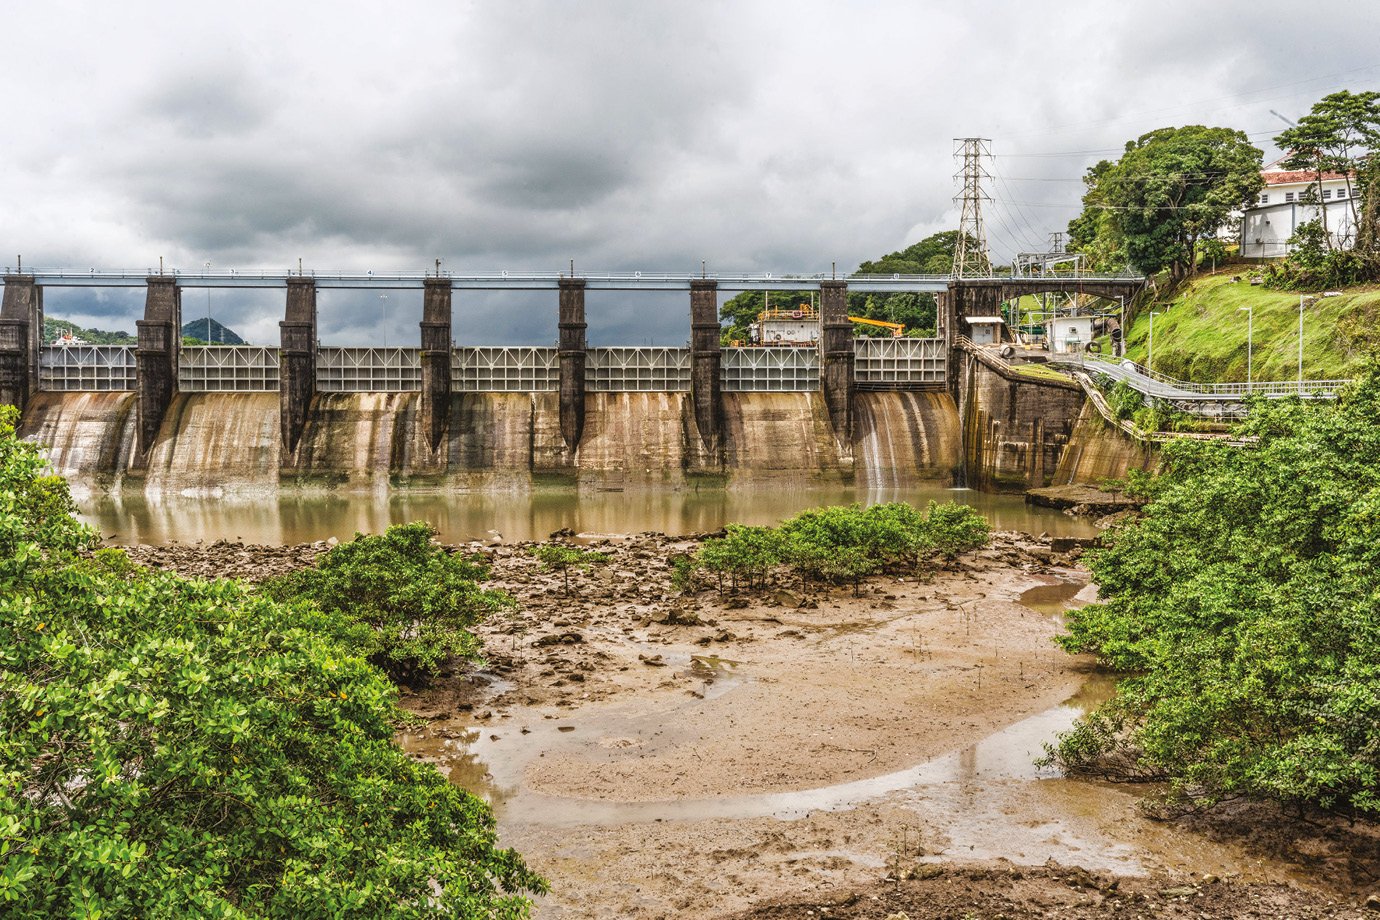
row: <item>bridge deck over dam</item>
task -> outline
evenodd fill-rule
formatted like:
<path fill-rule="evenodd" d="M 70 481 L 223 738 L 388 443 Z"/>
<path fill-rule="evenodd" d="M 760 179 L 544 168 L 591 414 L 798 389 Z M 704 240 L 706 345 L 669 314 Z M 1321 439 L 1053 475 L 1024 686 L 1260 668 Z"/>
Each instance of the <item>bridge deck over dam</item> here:
<path fill-rule="evenodd" d="M 589 406 L 605 427 L 613 404 L 605 396 L 648 394 L 685 409 L 681 455 L 709 469 L 746 443 L 745 419 L 775 417 L 767 402 L 745 400 L 752 394 L 807 394 L 841 456 L 849 453 L 861 430 L 865 439 L 877 431 L 890 403 L 864 400 L 865 391 L 927 391 L 953 404 L 955 341 L 964 334 L 966 317 L 988 316 L 1000 300 L 1042 290 L 1080 291 L 1106 297 L 1134 294 L 1143 279 L 1116 275 L 956 278 L 949 275 L 167 272 L 36 271 L 5 276 L 3 309 L 0 309 L 0 401 L 22 406 L 43 393 L 132 392 L 133 400 L 119 404 L 130 418 L 132 467 L 148 462 L 165 420 L 176 401 L 179 415 L 200 393 L 276 394 L 279 442 L 273 451 L 284 467 L 307 462 L 302 446 L 309 420 L 343 405 L 336 396 L 398 394 L 409 442 L 438 459 L 494 421 L 554 413 L 557 446 L 541 451 L 558 458 L 579 455 Z M 317 291 L 322 288 L 420 289 L 422 297 L 420 347 L 348 348 L 322 345 L 318 334 Z M 585 293 L 589 290 L 685 291 L 689 293 L 690 334 L 687 348 L 590 347 L 586 338 Z M 558 341 L 553 347 L 456 347 L 452 303 L 455 290 L 554 290 L 558 315 Z M 192 346 L 181 345 L 181 295 L 184 288 L 280 288 L 286 292 L 278 346 Z M 145 315 L 138 323 L 137 346 L 46 346 L 42 344 L 44 287 L 144 287 Z M 820 320 L 818 347 L 724 347 L 719 312 L 720 291 L 818 290 Z M 928 339 L 854 339 L 847 294 L 915 291 L 936 293 L 938 334 Z M 455 401 L 485 394 L 528 394 L 532 410 L 496 401 L 481 413 Z M 1025 434 L 1003 462 L 1017 464 Z M 262 399 L 253 402 L 258 417 L 270 408 Z M 906 401 L 907 413 L 929 403 Z M 1041 425 L 1031 443 L 1045 442 Z"/>

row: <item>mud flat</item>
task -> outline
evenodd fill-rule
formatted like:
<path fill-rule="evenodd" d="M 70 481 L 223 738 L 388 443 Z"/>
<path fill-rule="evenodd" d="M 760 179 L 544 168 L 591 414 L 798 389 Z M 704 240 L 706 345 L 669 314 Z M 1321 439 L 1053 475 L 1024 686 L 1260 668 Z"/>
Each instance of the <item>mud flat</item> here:
<path fill-rule="evenodd" d="M 1087 574 L 1046 540 L 1004 532 L 989 547 L 920 577 L 875 577 L 855 597 L 849 589 L 800 591 L 792 584 L 737 597 L 709 588 L 684 597 L 670 587 L 671 559 L 694 548 L 694 538 L 581 535 L 575 539 L 609 554 L 610 562 L 573 577 L 571 595 L 519 545 L 464 547 L 491 557 L 494 583 L 518 599 L 520 612 L 482 627 L 487 666 L 403 697 L 404 705 L 426 722 L 399 735 L 402 746 L 494 805 L 503 844 L 518 848 L 553 884 L 536 917 L 894 917 L 1356 916 L 1380 864 L 1370 836 L 1304 829 L 1271 812 L 1213 824 L 1147 820 L 1138 805 L 1148 790 L 1065 778 L 1032 766 L 1045 743 L 1113 689 L 1088 660 L 1065 655 L 1052 644 L 1063 610 L 1094 598 Z M 301 564 L 324 544 L 264 553 L 233 543 L 215 548 L 229 568 L 256 575 Z M 182 570 L 215 569 L 210 546 L 143 549 L 151 562 Z"/>

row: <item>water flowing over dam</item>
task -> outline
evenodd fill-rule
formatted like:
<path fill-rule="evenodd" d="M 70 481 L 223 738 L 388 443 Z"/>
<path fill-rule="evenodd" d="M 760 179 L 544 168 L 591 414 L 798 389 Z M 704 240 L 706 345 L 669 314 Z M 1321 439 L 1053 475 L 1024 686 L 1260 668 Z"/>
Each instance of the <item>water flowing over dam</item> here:
<path fill-rule="evenodd" d="M 852 482 L 869 489 L 888 489 L 910 481 L 958 482 L 963 460 L 956 403 L 944 392 L 863 392 L 855 396 L 856 430 L 850 442 L 838 441 L 820 393 L 725 393 L 722 459 L 704 450 L 688 395 L 680 392 L 594 393 L 588 399 L 583 436 L 572 452 L 561 438 L 559 404 L 555 393 L 468 393 L 451 396 L 449 436 L 439 452 L 430 451 L 421 428 L 417 392 L 317 394 L 296 452 L 285 452 L 279 434 L 279 395 L 272 393 L 183 393 L 175 396 L 146 457 L 140 459 L 134 447 L 133 393 L 45 392 L 32 399 L 21 424 L 22 435 L 44 446 L 54 470 L 86 488 L 143 490 L 152 494 L 261 492 L 294 486 L 372 492 L 395 486 L 521 490 L 550 481 L 603 491 L 631 486 L 683 486 L 696 480 L 733 486 L 764 482 Z"/>

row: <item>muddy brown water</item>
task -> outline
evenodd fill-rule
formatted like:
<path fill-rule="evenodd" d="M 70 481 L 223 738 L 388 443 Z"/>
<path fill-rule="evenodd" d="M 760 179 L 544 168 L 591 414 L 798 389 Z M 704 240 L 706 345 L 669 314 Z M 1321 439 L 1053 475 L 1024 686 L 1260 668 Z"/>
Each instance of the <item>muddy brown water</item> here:
<path fill-rule="evenodd" d="M 996 529 L 1079 537 L 1097 533 L 1090 521 L 1026 504 L 1022 497 L 920 484 L 891 490 L 824 487 L 684 490 L 632 489 L 620 493 L 548 489 L 525 493 L 355 493 L 335 495 L 197 496 L 94 493 L 79 500 L 81 516 L 115 544 L 150 544 L 241 539 L 247 543 L 290 544 L 379 532 L 391 524 L 423 520 L 431 522 L 448 543 L 501 535 L 504 541 L 543 539 L 558 529 L 607 534 L 655 531 L 671 534 L 715 531 L 728 523 L 773 524 L 806 508 L 828 505 L 903 500 L 923 507 L 928 501 L 955 501 L 971 505 L 984 514 Z"/>

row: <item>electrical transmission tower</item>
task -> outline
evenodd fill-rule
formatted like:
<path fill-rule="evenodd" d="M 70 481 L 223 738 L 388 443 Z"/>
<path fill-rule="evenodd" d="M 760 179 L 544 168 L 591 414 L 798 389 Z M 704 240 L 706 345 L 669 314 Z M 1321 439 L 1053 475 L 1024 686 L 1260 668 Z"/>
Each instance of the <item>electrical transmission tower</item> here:
<path fill-rule="evenodd" d="M 985 277 L 991 275 L 992 269 L 988 252 L 982 213 L 982 202 L 992 200 L 982 191 L 982 180 L 991 178 L 983 164 L 983 158 L 991 156 L 990 139 L 978 138 L 954 139 L 954 155 L 956 159 L 962 156 L 963 168 L 954 178 L 963 181 L 962 194 L 953 199 L 955 204 L 960 205 L 961 214 L 954 254 L 953 274 L 958 277 Z"/>

